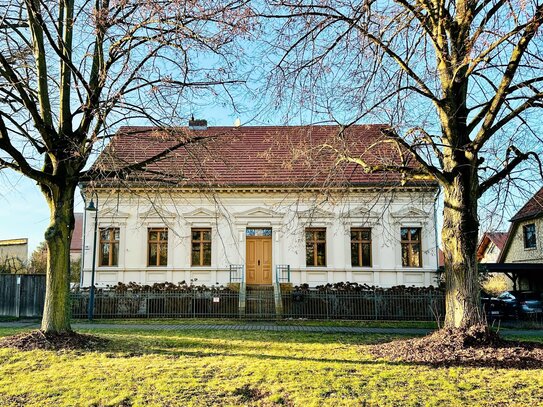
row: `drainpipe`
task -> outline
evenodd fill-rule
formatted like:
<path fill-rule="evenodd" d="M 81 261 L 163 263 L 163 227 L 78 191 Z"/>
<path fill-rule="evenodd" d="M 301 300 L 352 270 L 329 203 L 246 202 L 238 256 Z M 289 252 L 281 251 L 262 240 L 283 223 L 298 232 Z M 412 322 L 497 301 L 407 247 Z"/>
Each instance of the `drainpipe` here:
<path fill-rule="evenodd" d="M 437 201 L 441 191 L 439 186 L 435 196 L 433 204 L 434 208 L 434 227 L 435 237 L 436 259 L 436 276 L 439 269 L 439 245 L 438 241 L 439 233 L 438 235 L 437 216 Z"/>
<path fill-rule="evenodd" d="M 84 212 L 83 226 L 82 247 L 81 253 L 80 274 L 80 288 L 84 287 L 83 286 L 84 278 L 84 265 L 86 246 L 85 242 L 86 238 L 86 213 L 87 213 L 86 209 L 82 212 Z M 82 197 L 84 205 L 84 209 L 85 208 L 87 207 L 86 198 L 83 192 L 82 186 L 80 185 L 79 185 L 81 197 Z"/>

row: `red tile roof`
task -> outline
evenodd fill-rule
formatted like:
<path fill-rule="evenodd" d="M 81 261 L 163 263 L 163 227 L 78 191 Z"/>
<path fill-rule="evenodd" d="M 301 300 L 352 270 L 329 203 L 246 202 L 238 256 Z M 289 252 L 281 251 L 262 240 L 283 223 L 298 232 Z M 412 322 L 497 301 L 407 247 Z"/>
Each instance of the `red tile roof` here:
<path fill-rule="evenodd" d="M 477 257 L 479 262 L 483 257 L 485 252 L 490 242 L 494 243 L 494 244 L 501 252 L 506 244 L 508 236 L 508 232 L 485 232 L 478 246 L 477 251 Z"/>
<path fill-rule="evenodd" d="M 187 128 L 164 130 L 152 127 L 121 127 L 92 167 L 91 172 L 93 179 L 106 186 L 120 178 L 125 178 L 132 183 L 165 182 L 180 186 L 204 185 L 217 187 L 270 186 L 341 186 L 398 185 L 403 179 L 398 171 L 367 172 L 358 164 L 338 160 L 344 155 L 363 160 L 373 166 L 395 167 L 402 165 L 411 169 L 420 167 L 412 155 L 404 153 L 401 161 L 398 148 L 387 133 L 385 125 L 355 125 L 349 127 L 339 136 L 339 126 L 279 126 L 239 127 L 210 127 L 204 130 L 191 130 Z M 126 174 L 121 170 L 126 167 L 147 160 L 166 151 L 161 160 L 147 164 L 145 170 Z M 407 183 L 411 185 L 436 187 L 434 181 L 418 180 Z"/>
<path fill-rule="evenodd" d="M 524 219 L 529 218 L 535 217 L 543 213 L 543 186 L 537 193 L 533 195 L 531 199 L 518 211 L 510 221 L 512 222 Z"/>
<path fill-rule="evenodd" d="M 507 240 L 508 234 L 508 232 L 487 232 L 486 234 L 489 238 L 499 250 L 502 250 Z"/>

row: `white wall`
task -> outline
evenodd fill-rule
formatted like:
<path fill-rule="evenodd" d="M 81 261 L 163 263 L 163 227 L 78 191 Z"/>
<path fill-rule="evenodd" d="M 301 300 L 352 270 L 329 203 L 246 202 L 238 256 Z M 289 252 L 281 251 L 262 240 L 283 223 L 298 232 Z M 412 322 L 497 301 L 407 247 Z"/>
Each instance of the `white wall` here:
<path fill-rule="evenodd" d="M 273 231 L 273 271 L 278 264 L 290 264 L 292 280 L 293 284 L 307 283 L 311 286 L 322 284 L 348 281 L 387 287 L 396 285 L 423 286 L 435 284 L 435 271 L 437 267 L 434 217 L 432 192 L 409 192 L 386 195 L 370 192 L 353 193 L 346 197 L 329 198 L 322 205 L 323 197 L 251 192 L 219 193 L 207 196 L 194 193 L 163 193 L 159 195 L 123 195 L 101 192 L 99 201 L 98 227 L 120 227 L 119 267 L 96 267 L 96 284 L 100 286 L 132 282 L 147 284 L 166 281 L 177 283 L 183 281 L 206 285 L 225 284 L 229 281 L 229 264 L 243 264 L 245 255 L 245 228 L 250 227 L 271 227 Z M 402 226 L 422 227 L 423 268 L 403 268 L 401 259 L 400 230 Z M 350 227 L 372 227 L 372 267 L 352 268 L 350 258 Z M 305 266 L 305 227 L 327 227 L 327 266 L 315 268 Z M 190 231 L 192 227 L 210 227 L 212 231 L 212 267 L 190 267 Z M 147 227 L 169 227 L 168 267 L 147 267 Z M 90 285 L 91 274 L 94 216 L 88 213 L 85 241 L 84 287 Z"/>
<path fill-rule="evenodd" d="M 501 251 L 493 242 L 489 242 L 489 243 L 482 257 L 479 262 L 482 263 L 497 263 Z"/>

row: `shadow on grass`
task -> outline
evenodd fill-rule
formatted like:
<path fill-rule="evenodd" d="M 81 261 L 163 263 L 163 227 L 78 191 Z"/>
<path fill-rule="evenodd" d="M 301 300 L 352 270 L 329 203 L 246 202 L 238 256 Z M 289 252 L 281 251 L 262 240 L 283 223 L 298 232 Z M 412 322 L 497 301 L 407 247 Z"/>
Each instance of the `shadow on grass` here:
<path fill-rule="evenodd" d="M 464 367 L 474 368 L 543 369 L 543 343 L 511 342 L 509 348 L 517 346 L 524 352 L 510 354 L 502 360 L 489 359 L 488 352 L 482 357 L 477 356 L 477 349 L 468 357 L 461 353 L 444 356 L 437 355 L 429 361 L 395 360 L 395 351 L 386 356 L 372 355 L 370 345 L 387 344 L 393 345 L 393 341 L 407 337 L 399 335 L 367 334 L 326 334 L 303 332 L 239 331 L 147 331 L 101 330 L 82 330 L 106 341 L 100 346 L 79 350 L 84 353 L 91 352 L 100 353 L 110 358 L 128 358 L 154 355 L 175 358 L 209 358 L 226 357 L 275 362 L 316 363 L 326 364 L 333 363 L 360 365 L 423 366 L 433 368 Z M 327 350 L 326 345 L 337 345 L 343 350 L 347 349 L 356 352 L 352 358 L 333 358 L 334 348 Z M 360 354 L 360 360 L 354 359 Z"/>
<path fill-rule="evenodd" d="M 283 355 L 256 352 L 252 353 L 242 346 L 212 346 L 216 349 L 221 348 L 225 351 L 209 351 L 177 349 L 161 346 L 146 346 L 141 349 L 126 353 L 126 348 L 115 349 L 115 341 L 111 341 L 106 357 L 115 358 L 127 358 L 153 355 L 177 358 L 241 358 L 248 361 L 253 360 L 275 362 L 292 362 L 300 364 L 309 363 L 313 366 L 317 364 L 339 364 L 360 366 L 365 365 L 377 365 L 400 366 L 422 366 L 437 369 L 455 367 L 478 368 L 497 368 L 531 370 L 540 370 L 543 366 L 543 362 L 539 359 L 532 357 L 527 357 L 502 363 L 491 360 L 467 360 L 457 359 L 437 360 L 429 362 L 419 362 L 399 360 L 394 360 L 366 355 L 357 360 L 342 358 L 320 357 L 303 356 L 287 353 Z"/>
<path fill-rule="evenodd" d="M 465 352 L 436 354 L 432 360 L 417 361 L 396 359 L 392 356 L 371 356 L 371 345 L 392 344 L 399 339 L 406 339 L 406 336 L 392 335 L 347 335 L 339 334 L 324 336 L 313 333 L 279 332 L 238 332 L 236 337 L 225 337 L 224 332 L 212 331 L 199 332 L 191 331 L 189 335 L 164 336 L 140 340 L 134 343 L 138 351 L 127 356 L 139 356 L 152 354 L 179 357 L 213 358 L 218 357 L 238 357 L 249 360 L 286 361 L 320 363 L 336 363 L 360 365 L 377 364 L 408 366 L 423 366 L 433 368 L 464 367 L 475 368 L 494 368 L 538 370 L 543 368 L 543 343 L 534 342 L 504 341 L 502 348 L 472 348 Z M 326 345 L 335 343 L 343 347 L 356 347 L 355 351 L 360 355 L 360 360 L 345 358 L 335 358 L 324 355 L 320 357 L 314 355 L 326 349 L 312 350 L 310 345 Z M 126 350 L 127 342 L 122 339 L 112 339 L 110 350 L 114 348 L 121 352 Z M 270 347 L 281 345 L 285 348 L 276 348 L 276 354 L 269 353 Z M 302 345 L 296 350 L 296 344 Z M 507 349 L 505 353 L 499 349 Z M 496 359 L 492 356 L 496 351 Z"/>

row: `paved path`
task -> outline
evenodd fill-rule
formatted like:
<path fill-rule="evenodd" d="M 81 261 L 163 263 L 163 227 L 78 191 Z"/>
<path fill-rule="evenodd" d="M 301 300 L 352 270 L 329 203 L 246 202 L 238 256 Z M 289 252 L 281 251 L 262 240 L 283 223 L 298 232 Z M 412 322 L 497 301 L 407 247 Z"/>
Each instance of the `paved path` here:
<path fill-rule="evenodd" d="M 138 330 L 175 331 L 198 330 L 218 330 L 241 331 L 263 331 L 286 332 L 333 333 L 362 334 L 387 334 L 410 335 L 424 335 L 431 332 L 433 329 L 409 328 L 395 328 L 389 327 L 385 328 L 363 327 L 325 326 L 295 325 L 282 325 L 271 323 L 248 323 L 227 325 L 219 324 L 192 324 L 188 323 L 184 324 L 143 324 L 101 323 L 97 322 L 89 323 L 78 322 L 71 325 L 75 330 L 82 329 L 103 330 L 113 329 Z M 543 337 L 543 330 L 504 329 L 499 332 L 504 336 L 519 335 L 537 337 Z M 34 329 L 39 327 L 39 323 L 35 321 L 16 321 L 12 322 L 0 322 L 0 328 L 25 328 Z"/>

